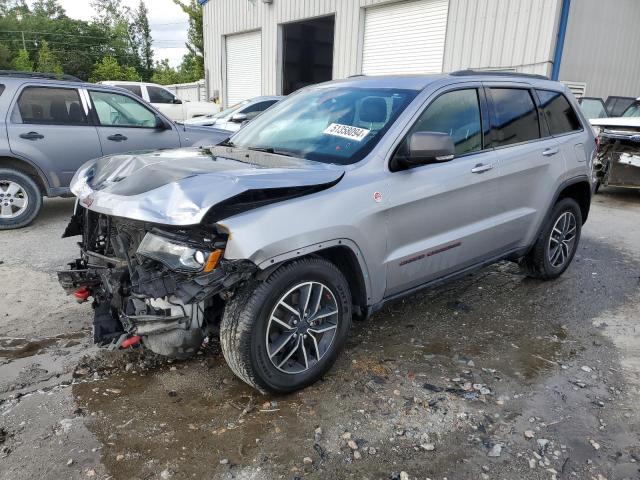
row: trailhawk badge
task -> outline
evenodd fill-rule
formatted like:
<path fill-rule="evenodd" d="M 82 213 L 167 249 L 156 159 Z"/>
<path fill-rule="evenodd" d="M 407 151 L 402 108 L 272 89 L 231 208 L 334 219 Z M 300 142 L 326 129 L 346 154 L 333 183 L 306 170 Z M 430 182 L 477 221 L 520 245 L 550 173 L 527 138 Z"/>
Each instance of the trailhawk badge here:
<path fill-rule="evenodd" d="M 353 140 L 360 142 L 367 136 L 370 130 L 352 126 L 333 123 L 332 122 L 324 131 L 325 134 L 336 136 Z"/>

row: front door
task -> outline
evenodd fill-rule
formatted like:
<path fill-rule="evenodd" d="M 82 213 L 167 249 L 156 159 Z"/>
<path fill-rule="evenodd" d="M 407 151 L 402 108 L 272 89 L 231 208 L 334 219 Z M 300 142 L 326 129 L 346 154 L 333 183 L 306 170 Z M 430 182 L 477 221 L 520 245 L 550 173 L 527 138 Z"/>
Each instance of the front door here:
<path fill-rule="evenodd" d="M 77 88 L 54 87 L 27 85 L 22 90 L 7 119 L 7 130 L 10 148 L 14 154 L 30 161 L 39 167 L 44 173 L 52 187 L 68 187 L 71 179 L 79 167 L 87 161 L 102 155 L 98 133 L 88 118 L 88 105 L 82 101 Z"/>
<path fill-rule="evenodd" d="M 156 113 L 151 110 L 132 96 L 110 91 L 89 90 L 89 94 L 95 110 L 98 122 L 97 128 L 104 155 L 144 150 L 150 150 L 170 148 L 176 148 L 180 146 L 180 139 L 175 125 L 168 125 L 166 129 L 156 128 Z"/>
<path fill-rule="evenodd" d="M 441 92 L 425 109 L 407 135 L 420 131 L 448 133 L 453 138 L 457 153 L 453 160 L 396 171 L 390 174 L 388 209 L 386 213 L 388 248 L 386 260 L 387 272 L 387 297 L 472 265 L 496 254 L 493 232 L 496 221 L 496 202 L 499 180 L 495 167 L 495 152 L 485 147 L 481 109 L 482 97 L 478 85 Z M 408 155 L 405 138 L 395 155 Z"/>
<path fill-rule="evenodd" d="M 167 90 L 163 88 L 151 85 L 146 85 L 145 87 L 147 91 L 149 102 L 157 109 L 172 120 L 175 121 L 181 121 L 185 120 L 185 106 L 182 101 Z"/>

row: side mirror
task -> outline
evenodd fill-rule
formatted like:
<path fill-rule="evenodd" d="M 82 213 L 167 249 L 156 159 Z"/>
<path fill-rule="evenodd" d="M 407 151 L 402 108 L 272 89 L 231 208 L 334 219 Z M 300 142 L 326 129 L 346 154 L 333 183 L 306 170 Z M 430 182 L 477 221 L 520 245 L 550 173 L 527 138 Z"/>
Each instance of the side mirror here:
<path fill-rule="evenodd" d="M 231 117 L 230 121 L 234 123 L 239 123 L 241 124 L 247 121 L 248 119 L 247 115 L 243 113 L 236 113 Z"/>
<path fill-rule="evenodd" d="M 451 161 L 455 155 L 455 146 L 452 138 L 447 133 L 433 132 L 416 132 L 411 134 L 407 142 L 408 154 L 404 161 L 410 165 L 423 165 L 431 163 Z"/>
<path fill-rule="evenodd" d="M 184 102 L 181 99 L 177 98 L 174 97 L 173 102 L 171 103 L 176 104 L 181 104 Z"/>
<path fill-rule="evenodd" d="M 166 130 L 169 128 L 167 124 L 159 115 L 155 115 L 155 129 L 160 130 Z"/>

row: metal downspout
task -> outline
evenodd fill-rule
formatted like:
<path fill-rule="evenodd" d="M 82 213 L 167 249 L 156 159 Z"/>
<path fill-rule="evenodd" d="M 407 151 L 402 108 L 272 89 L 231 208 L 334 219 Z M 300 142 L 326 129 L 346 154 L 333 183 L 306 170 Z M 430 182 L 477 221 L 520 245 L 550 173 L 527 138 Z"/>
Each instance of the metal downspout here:
<path fill-rule="evenodd" d="M 553 80 L 558 80 L 559 78 L 560 69 L 565 39 L 570 10 L 571 0 L 563 0 L 559 27 L 553 63 L 551 78 Z"/>

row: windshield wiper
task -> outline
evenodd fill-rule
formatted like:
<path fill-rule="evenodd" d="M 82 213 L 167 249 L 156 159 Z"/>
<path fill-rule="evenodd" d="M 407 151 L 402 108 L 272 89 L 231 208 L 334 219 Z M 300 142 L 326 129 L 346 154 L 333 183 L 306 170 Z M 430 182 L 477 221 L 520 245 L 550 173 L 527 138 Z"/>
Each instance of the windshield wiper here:
<path fill-rule="evenodd" d="M 288 157 L 294 156 L 290 153 L 285 151 L 277 150 L 271 147 L 247 147 L 248 150 L 261 152 L 280 155 L 285 156 L 290 156 Z"/>
<path fill-rule="evenodd" d="M 218 146 L 222 146 L 235 147 L 235 145 L 229 138 L 225 139 L 225 140 L 218 144 Z"/>

